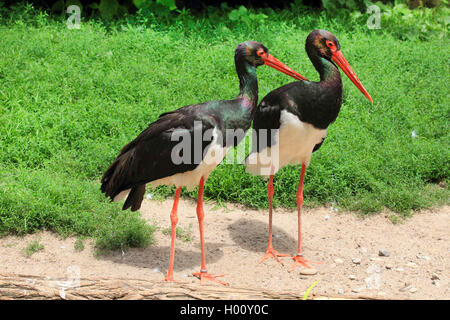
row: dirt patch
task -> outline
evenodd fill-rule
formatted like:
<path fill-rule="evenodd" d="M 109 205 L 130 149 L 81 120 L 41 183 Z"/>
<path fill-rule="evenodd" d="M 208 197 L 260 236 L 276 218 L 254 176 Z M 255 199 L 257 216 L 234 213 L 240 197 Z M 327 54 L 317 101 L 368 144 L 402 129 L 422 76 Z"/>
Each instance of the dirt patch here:
<path fill-rule="evenodd" d="M 313 290 L 314 295 L 337 297 L 341 296 L 354 297 L 366 296 L 385 299 L 450 299 L 450 288 L 448 279 L 450 224 L 450 206 L 421 212 L 402 223 L 394 225 L 385 213 L 363 219 L 352 213 L 339 213 L 327 207 L 303 211 L 303 231 L 304 253 L 308 260 L 323 262 L 312 267 L 318 272 L 312 275 L 303 275 L 305 269 L 300 267 L 289 273 L 292 262 L 290 258 L 281 258 L 284 266 L 271 259 L 259 264 L 259 260 L 264 254 L 267 244 L 267 210 L 253 210 L 232 204 L 216 209 L 213 204 L 205 204 L 205 217 L 206 260 L 209 273 L 226 275 L 223 279 L 232 286 L 280 292 L 296 292 L 301 296 L 315 281 L 320 280 Z M 8 236 L 0 239 L 0 268 L 3 273 L 37 275 L 52 278 L 67 277 L 74 269 L 79 270 L 81 277 L 102 277 L 158 280 L 163 281 L 168 265 L 170 245 L 170 236 L 161 232 L 170 226 L 169 214 L 172 206 L 171 199 L 160 202 L 145 200 L 141 211 L 144 218 L 150 222 L 156 222 L 160 229 L 155 232 L 156 244 L 144 249 L 130 249 L 110 255 L 96 258 L 91 243 L 87 242 L 84 250 L 78 253 L 74 248 L 75 238 L 62 239 L 49 231 L 23 237 Z M 190 275 L 200 270 L 200 253 L 198 227 L 194 200 L 182 199 L 179 206 L 179 225 L 192 240 L 184 242 L 177 238 L 174 277 L 188 283 L 196 283 L 200 280 Z M 274 248 L 280 252 L 295 254 L 297 242 L 297 220 L 296 211 L 276 208 L 273 217 Z M 23 253 L 23 248 L 33 239 L 39 239 L 45 248 L 28 258 Z M 388 250 L 388 256 L 379 256 L 379 250 Z"/>

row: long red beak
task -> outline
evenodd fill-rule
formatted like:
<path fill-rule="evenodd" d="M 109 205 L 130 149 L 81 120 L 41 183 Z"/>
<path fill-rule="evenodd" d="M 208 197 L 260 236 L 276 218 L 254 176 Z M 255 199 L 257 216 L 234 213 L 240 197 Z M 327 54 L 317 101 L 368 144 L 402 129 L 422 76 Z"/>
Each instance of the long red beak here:
<path fill-rule="evenodd" d="M 332 55 L 332 59 L 344 72 L 355 85 L 368 99 L 370 101 L 373 103 L 373 101 L 371 97 L 363 85 L 354 72 L 344 56 L 340 50 L 333 52 Z"/>
<path fill-rule="evenodd" d="M 270 54 L 266 54 L 268 55 L 264 58 L 264 63 L 269 66 L 286 74 L 298 80 L 304 80 L 308 81 L 307 79 L 295 71 L 293 70 Z"/>

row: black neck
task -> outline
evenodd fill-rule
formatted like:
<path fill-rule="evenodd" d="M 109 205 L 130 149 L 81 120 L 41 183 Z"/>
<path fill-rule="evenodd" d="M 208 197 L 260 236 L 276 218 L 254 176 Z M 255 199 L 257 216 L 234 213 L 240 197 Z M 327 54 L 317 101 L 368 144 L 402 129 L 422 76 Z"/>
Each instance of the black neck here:
<path fill-rule="evenodd" d="M 327 82 L 331 81 L 334 82 L 341 83 L 341 78 L 340 73 L 336 65 L 332 62 L 326 58 L 319 55 L 317 51 L 311 46 L 306 45 L 307 54 L 318 73 L 319 73 L 321 82 Z"/>
<path fill-rule="evenodd" d="M 307 45 L 307 52 L 310 59 L 315 68 L 318 72 L 320 76 L 320 82 L 316 82 L 313 87 L 316 95 L 321 96 L 321 103 L 316 104 L 310 113 L 307 122 L 311 123 L 318 128 L 324 129 L 335 120 L 339 113 L 342 101 L 343 90 L 342 81 L 338 67 L 331 61 L 326 58 L 319 55 L 316 49 L 309 50 Z"/>
<path fill-rule="evenodd" d="M 249 100 L 256 106 L 258 98 L 258 87 L 256 71 L 256 67 L 247 62 L 243 57 L 237 57 L 235 62 L 236 64 L 236 69 L 240 82 L 240 89 L 239 96 Z"/>

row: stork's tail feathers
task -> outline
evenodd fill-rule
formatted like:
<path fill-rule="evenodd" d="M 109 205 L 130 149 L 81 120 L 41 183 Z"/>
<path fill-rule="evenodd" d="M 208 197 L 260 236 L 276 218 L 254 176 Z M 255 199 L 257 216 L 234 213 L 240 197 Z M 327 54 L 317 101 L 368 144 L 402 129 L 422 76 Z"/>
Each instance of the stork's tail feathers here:
<path fill-rule="evenodd" d="M 105 197 L 109 197 L 113 201 L 121 201 L 128 192 L 127 198 L 122 209 L 125 210 L 130 207 L 133 212 L 140 208 L 145 192 L 145 184 L 130 187 L 128 183 L 130 171 L 126 169 L 132 167 L 133 155 L 133 151 L 131 150 L 118 156 L 105 172 L 101 180 L 101 190 L 105 195 Z"/>
<path fill-rule="evenodd" d="M 131 211 L 136 211 L 140 209 L 146 189 L 144 183 L 143 185 L 139 185 L 136 187 L 132 188 L 128 195 L 128 196 L 121 210 L 125 210 L 131 207 Z"/>

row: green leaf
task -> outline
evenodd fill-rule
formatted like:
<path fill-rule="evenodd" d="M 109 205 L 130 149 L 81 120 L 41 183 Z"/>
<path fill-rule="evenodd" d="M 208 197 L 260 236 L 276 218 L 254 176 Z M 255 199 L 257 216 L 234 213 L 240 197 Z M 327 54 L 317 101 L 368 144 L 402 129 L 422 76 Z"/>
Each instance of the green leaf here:
<path fill-rule="evenodd" d="M 239 15 L 243 16 L 246 15 L 248 11 L 246 7 L 244 6 L 240 6 L 238 10 L 239 14 Z"/>
<path fill-rule="evenodd" d="M 175 3 L 175 0 L 156 0 L 156 2 L 171 10 L 175 10 L 177 7 Z"/>
<path fill-rule="evenodd" d="M 235 9 L 231 11 L 228 16 L 230 17 L 228 18 L 232 21 L 236 21 L 239 20 L 239 15 L 237 10 Z"/>
<path fill-rule="evenodd" d="M 133 0 L 133 4 L 139 9 L 142 8 L 147 1 L 145 0 Z"/>
<path fill-rule="evenodd" d="M 306 291 L 302 299 L 303 300 L 307 300 L 308 297 L 313 288 L 315 287 L 320 280 L 318 280 L 314 282 Z"/>

